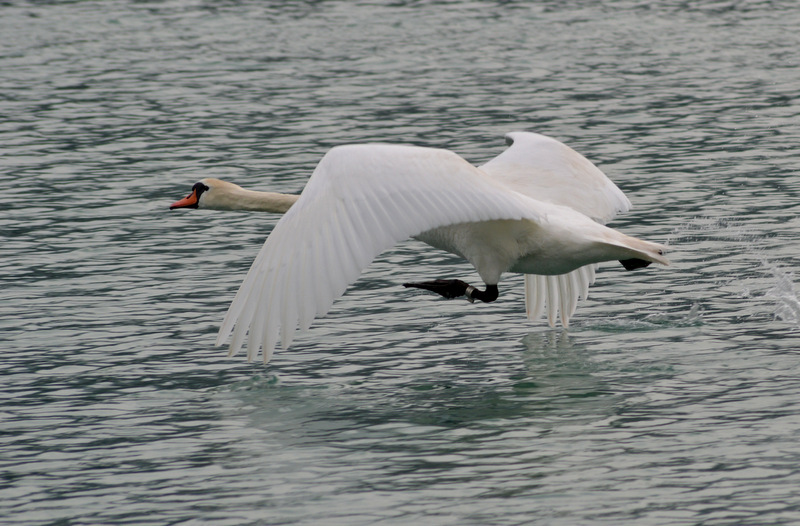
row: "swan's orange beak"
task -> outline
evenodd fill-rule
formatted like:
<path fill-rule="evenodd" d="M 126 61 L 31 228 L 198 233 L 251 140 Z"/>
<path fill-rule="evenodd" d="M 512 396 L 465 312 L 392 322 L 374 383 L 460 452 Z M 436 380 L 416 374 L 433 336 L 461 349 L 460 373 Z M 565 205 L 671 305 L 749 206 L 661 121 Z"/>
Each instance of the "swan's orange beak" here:
<path fill-rule="evenodd" d="M 198 203 L 197 190 L 193 188 L 191 194 L 184 198 L 170 205 L 170 209 L 183 208 L 198 208 Z"/>

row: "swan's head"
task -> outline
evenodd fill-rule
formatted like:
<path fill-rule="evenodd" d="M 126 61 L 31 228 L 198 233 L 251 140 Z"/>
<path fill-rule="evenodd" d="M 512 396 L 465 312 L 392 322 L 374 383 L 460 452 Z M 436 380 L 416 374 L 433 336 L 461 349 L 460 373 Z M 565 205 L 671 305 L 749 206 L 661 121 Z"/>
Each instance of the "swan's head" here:
<path fill-rule="evenodd" d="M 172 204 L 169 209 L 184 208 L 196 208 L 235 211 L 255 211 L 275 213 L 285 213 L 298 199 L 299 195 L 246 190 L 235 184 L 217 179 L 211 178 L 205 178 L 196 183 L 187 197 Z"/>
<path fill-rule="evenodd" d="M 243 190 L 238 185 L 217 179 L 211 178 L 205 178 L 194 184 L 191 193 L 186 197 L 170 205 L 170 209 L 182 208 L 225 209 L 229 209 L 228 203 L 229 197 L 233 195 L 238 191 Z"/>

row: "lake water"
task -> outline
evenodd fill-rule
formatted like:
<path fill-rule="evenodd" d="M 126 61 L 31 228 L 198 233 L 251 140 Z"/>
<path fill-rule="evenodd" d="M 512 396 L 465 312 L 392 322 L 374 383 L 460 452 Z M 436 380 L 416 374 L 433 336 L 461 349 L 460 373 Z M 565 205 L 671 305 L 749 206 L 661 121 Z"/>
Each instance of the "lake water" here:
<path fill-rule="evenodd" d="M 522 525 L 771 525 L 800 523 L 800 300 L 794 270 L 798 260 L 800 184 L 800 6 L 794 1 L 725 0 L 484 2 L 34 1 L 0 2 L 0 467 L 0 524 L 107 524 Z M 567 331 L 525 322 L 522 278 L 511 275 L 501 283 L 501 300 L 483 306 L 403 290 L 402 282 L 448 277 L 479 281 L 468 264 L 409 240 L 378 257 L 341 301 L 266 367 L 212 346 L 225 310 L 277 217 L 266 214 L 167 210 L 198 179 L 212 175 L 255 189 L 298 193 L 326 149 L 347 142 L 384 141 L 445 147 L 479 165 L 502 151 L 505 131 L 532 130 L 561 139 L 597 163 L 630 197 L 635 209 L 612 223 L 626 233 L 669 244 L 672 266 L 630 272 L 605 264 Z"/>

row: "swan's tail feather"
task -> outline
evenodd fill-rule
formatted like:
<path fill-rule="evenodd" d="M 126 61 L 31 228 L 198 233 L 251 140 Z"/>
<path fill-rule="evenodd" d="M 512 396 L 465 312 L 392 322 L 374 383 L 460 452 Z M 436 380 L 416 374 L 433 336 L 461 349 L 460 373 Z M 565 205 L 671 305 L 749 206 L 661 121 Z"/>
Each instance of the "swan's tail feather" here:
<path fill-rule="evenodd" d="M 632 270 L 645 267 L 652 263 L 658 263 L 662 265 L 669 266 L 670 262 L 664 255 L 667 249 L 664 245 L 659 244 L 620 234 L 622 238 L 612 243 L 614 245 L 624 250 L 624 255 L 620 257 L 620 261 L 627 270 Z"/>

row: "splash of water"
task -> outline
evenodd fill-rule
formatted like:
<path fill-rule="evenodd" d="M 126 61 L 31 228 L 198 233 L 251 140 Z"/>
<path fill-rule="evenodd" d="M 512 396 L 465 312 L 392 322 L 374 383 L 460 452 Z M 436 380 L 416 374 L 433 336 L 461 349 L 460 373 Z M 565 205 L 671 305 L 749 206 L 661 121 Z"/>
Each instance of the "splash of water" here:
<path fill-rule="evenodd" d="M 691 220 L 675 228 L 668 237 L 665 244 L 669 246 L 701 239 L 716 239 L 744 244 L 749 252 L 758 251 L 759 243 L 762 237 L 751 231 L 739 221 L 729 218 L 696 217 Z"/>
<path fill-rule="evenodd" d="M 749 255 L 754 263 L 749 272 L 745 269 L 735 275 L 729 275 L 728 279 L 717 277 L 716 282 L 732 285 L 741 290 L 740 297 L 762 304 L 778 320 L 800 326 L 800 298 L 794 284 L 795 278 L 794 274 L 780 265 L 769 260 L 765 254 L 769 238 L 751 230 L 735 219 L 699 217 L 695 218 L 673 230 L 667 241 L 667 245 L 682 245 L 710 240 L 732 245 L 731 253 Z M 764 275 L 768 276 L 765 283 Z M 702 315 L 697 311 L 696 316 Z M 699 306 L 694 305 L 692 310 Z"/>
<path fill-rule="evenodd" d="M 776 318 L 796 325 L 800 324 L 800 300 L 794 285 L 794 274 L 790 271 L 786 271 L 764 259 L 763 264 L 771 273 L 775 279 L 774 286 L 766 293 L 766 297 L 772 300 L 776 304 L 774 314 Z"/>

